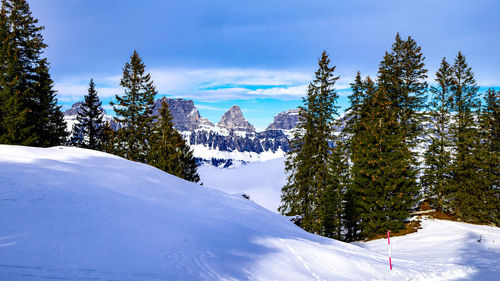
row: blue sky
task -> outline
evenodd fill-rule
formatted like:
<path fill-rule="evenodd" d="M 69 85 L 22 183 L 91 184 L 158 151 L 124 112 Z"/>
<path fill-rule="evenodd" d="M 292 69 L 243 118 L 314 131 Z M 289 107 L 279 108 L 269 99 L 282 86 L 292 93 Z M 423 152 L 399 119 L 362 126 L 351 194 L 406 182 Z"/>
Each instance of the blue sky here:
<path fill-rule="evenodd" d="M 51 72 L 60 103 L 67 106 L 83 98 L 89 80 L 92 76 L 97 84 L 101 97 L 107 104 L 115 94 L 123 94 L 119 84 L 122 68 L 134 49 L 138 50 L 154 80 L 160 95 L 193 99 L 203 116 L 216 123 L 227 108 L 235 104 L 241 107 L 246 118 L 259 129 L 264 129 L 278 112 L 298 106 L 317 65 L 317 58 L 324 48 L 330 55 L 340 78 L 337 85 L 340 92 L 339 104 L 345 107 L 347 103 L 348 87 L 358 69 L 364 74 L 374 76 L 385 50 L 389 49 L 397 32 L 405 36 L 411 35 L 422 47 L 431 81 L 442 57 L 453 58 L 459 50 L 466 54 L 481 86 L 500 86 L 500 16 L 500 1 L 429 0 L 387 1 L 304 1 L 282 0 L 223 1 L 187 0 L 182 1 L 122 0 L 30 0 L 33 15 L 46 27 L 44 35 L 48 48 L 45 54 L 51 63 Z"/>

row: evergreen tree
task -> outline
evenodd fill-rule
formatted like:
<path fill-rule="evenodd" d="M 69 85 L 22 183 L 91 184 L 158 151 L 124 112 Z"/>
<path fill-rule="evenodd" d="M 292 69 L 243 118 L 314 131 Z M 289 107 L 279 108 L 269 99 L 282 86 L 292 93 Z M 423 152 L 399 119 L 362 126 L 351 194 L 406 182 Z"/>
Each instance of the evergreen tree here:
<path fill-rule="evenodd" d="M 154 104 L 154 98 L 157 93 L 154 86 L 149 73 L 145 75 L 145 66 L 136 50 L 133 51 L 130 63 L 126 63 L 123 69 L 123 76 L 121 80 L 120 85 L 125 88 L 125 95 L 122 97 L 116 95 L 117 103 L 111 102 L 111 104 L 116 113 L 115 121 L 123 124 L 124 126 L 118 133 L 118 139 L 116 142 L 116 153 L 130 160 L 137 161 L 145 163 L 147 159 L 149 150 L 148 140 L 151 134 L 153 120 L 152 111 Z"/>
<path fill-rule="evenodd" d="M 197 166 L 191 150 L 189 146 L 182 137 L 180 133 L 175 129 L 172 120 L 173 120 L 166 99 L 162 99 L 162 106 L 159 112 L 159 118 L 154 129 L 151 140 L 151 150 L 149 154 L 149 158 L 148 163 L 166 172 L 189 181 L 198 182 L 200 179 L 197 173 Z"/>
<path fill-rule="evenodd" d="M 476 185 L 483 188 L 477 191 L 481 193 L 481 203 L 483 203 L 475 212 L 473 217 L 474 221 L 486 223 L 493 223 L 500 226 L 500 148 L 500 92 L 490 88 L 484 95 L 484 104 L 481 111 L 479 120 L 480 140 L 477 146 L 475 153 L 479 159 L 479 169 L 477 172 L 479 181 Z"/>
<path fill-rule="evenodd" d="M 425 80 L 427 71 L 424 67 L 422 50 L 411 37 L 403 41 L 398 34 L 390 52 L 386 52 L 379 68 L 377 85 L 369 78 L 363 84 L 358 76 L 353 86 L 354 94 L 351 98 L 351 107 L 356 108 L 355 118 L 346 130 L 351 136 L 349 143 L 349 155 L 352 161 L 350 184 L 348 185 L 347 198 L 352 206 L 346 206 L 347 214 L 348 236 L 356 236 L 360 238 L 368 238 L 387 231 L 397 231 L 404 228 L 404 222 L 407 218 L 418 197 L 419 186 L 417 184 L 418 165 L 416 152 L 411 150 L 419 143 L 418 137 L 422 132 L 423 109 L 425 105 L 427 84 Z"/>
<path fill-rule="evenodd" d="M 113 154 L 115 154 L 115 142 L 117 139 L 115 132 L 111 126 L 110 122 L 106 121 L 103 126 L 102 134 L 103 138 L 102 139 L 101 150 L 108 153 Z"/>
<path fill-rule="evenodd" d="M 454 116 L 454 124 L 451 131 L 453 137 L 455 154 L 452 169 L 452 181 L 450 185 L 450 191 L 448 194 L 452 204 L 452 211 L 460 218 L 467 221 L 475 221 L 477 214 L 484 213 L 483 207 L 484 201 L 484 185 L 481 184 L 481 176 L 478 172 L 481 168 L 482 163 L 477 150 L 480 143 L 480 138 L 477 121 L 478 113 L 480 104 L 478 94 L 478 88 L 472 70 L 467 64 L 465 56 L 459 51 L 453 66 L 453 78 L 451 87 Z"/>
<path fill-rule="evenodd" d="M 425 80 L 427 77 L 427 69 L 424 68 L 424 57 L 420 47 L 413 38 L 409 37 L 403 41 L 398 33 L 392 46 L 391 51 L 386 53 L 380 65 L 378 73 L 378 82 L 379 86 L 384 88 L 388 96 L 392 109 L 396 115 L 397 120 L 400 124 L 403 140 L 411 147 L 419 143 L 417 137 L 422 133 L 423 111 L 426 105 L 428 84 Z"/>
<path fill-rule="evenodd" d="M 45 147 L 55 146 L 65 144 L 68 136 L 67 127 L 60 105 L 57 104 L 56 92 L 53 88 L 53 82 L 48 71 L 48 64 L 45 58 L 40 63 L 36 70 L 37 75 L 37 83 L 35 83 L 35 95 L 36 93 L 35 103 L 33 107 L 39 109 L 31 111 L 30 119 L 35 124 L 34 129 L 35 133 L 38 137 L 38 142 L 34 145 Z"/>
<path fill-rule="evenodd" d="M 42 146 L 49 146 L 62 144 L 67 136 L 64 121 L 53 90 L 53 83 L 50 79 L 48 61 L 40 56 L 46 47 L 41 34 L 43 27 L 37 26 L 38 20 L 32 17 L 28 3 L 24 0 L 2 0 L 2 8 L 0 18 L 0 37 L 2 44 L 0 51 L 0 60 L 1 70 L 3 74 L 0 79 L 0 143 Z"/>
<path fill-rule="evenodd" d="M 88 93 L 84 98 L 84 102 L 81 107 L 81 109 L 78 113 L 77 118 L 77 122 L 73 129 L 73 136 L 71 140 L 72 144 L 78 147 L 82 147 L 97 150 L 101 150 L 104 136 L 103 133 L 104 128 L 102 103 L 99 99 L 93 79 L 91 79 L 89 85 Z M 84 137 L 82 140 L 82 134 Z"/>
<path fill-rule="evenodd" d="M 432 97 L 429 114 L 430 116 L 430 127 L 428 131 L 429 139 L 430 143 L 425 153 L 425 162 L 426 166 L 422 180 L 425 197 L 429 199 L 432 207 L 441 211 L 445 209 L 445 196 L 450 179 L 450 166 L 452 159 L 450 150 L 452 145 L 451 138 L 449 134 L 450 126 L 451 100 L 451 92 L 453 70 L 447 62 L 444 57 L 436 74 L 436 86 L 431 87 Z"/>
<path fill-rule="evenodd" d="M 344 157 L 351 161 L 350 169 L 352 169 L 353 159 L 359 159 L 361 151 L 358 150 L 363 147 L 356 145 L 356 138 L 359 138 L 361 133 L 363 130 L 362 122 L 363 118 L 367 118 L 362 114 L 367 114 L 363 110 L 369 90 L 374 88 L 373 82 L 368 78 L 366 82 L 362 80 L 360 72 L 358 70 L 354 83 L 351 84 L 352 93 L 349 97 L 350 105 L 345 114 L 346 125 L 342 131 L 342 138 L 346 140 L 345 146 L 347 155 Z M 345 221 L 344 226 L 346 230 L 345 239 L 347 241 L 354 241 L 359 230 L 358 226 L 359 218 L 359 213 L 357 213 L 356 202 L 360 198 L 357 198 L 356 187 L 353 183 L 352 170 L 349 170 L 347 174 L 346 183 L 347 188 L 344 197 L 344 215 Z"/>
<path fill-rule="evenodd" d="M 282 188 L 282 204 L 279 209 L 282 214 L 290 216 L 300 216 L 302 220 L 302 227 L 308 231 L 333 237 L 337 237 L 341 226 L 338 218 L 342 215 L 339 211 L 340 194 L 342 190 L 341 181 L 341 175 L 335 173 L 343 164 L 339 162 L 338 155 L 335 151 L 336 147 L 331 147 L 336 141 L 333 134 L 334 116 L 339 114 L 335 105 L 338 95 L 333 87 L 338 79 L 334 74 L 335 67 L 329 67 L 330 60 L 324 51 L 318 63 L 319 68 L 315 75 L 314 81 L 310 83 L 308 90 L 307 97 L 302 99 L 305 106 L 301 106 L 299 111 L 300 121 L 298 127 L 295 131 L 294 138 L 291 142 L 291 150 L 287 155 L 286 165 L 287 179 L 288 183 Z"/>
<path fill-rule="evenodd" d="M 360 112 L 360 120 L 357 124 L 351 140 L 351 158 L 352 164 L 351 171 L 350 196 L 352 197 L 354 218 L 357 222 L 353 235 L 357 238 L 368 238 L 389 230 L 396 231 L 404 228 L 404 221 L 408 215 L 408 207 L 413 201 L 413 197 L 406 197 L 404 192 L 408 189 L 409 185 L 405 180 L 405 175 L 408 165 L 409 153 L 404 150 L 404 144 L 401 140 L 401 136 L 393 133 L 397 128 L 397 122 L 394 121 L 395 115 L 391 109 L 389 95 L 381 88 L 377 88 L 372 80 L 368 78 L 364 83 L 366 97 Z"/>

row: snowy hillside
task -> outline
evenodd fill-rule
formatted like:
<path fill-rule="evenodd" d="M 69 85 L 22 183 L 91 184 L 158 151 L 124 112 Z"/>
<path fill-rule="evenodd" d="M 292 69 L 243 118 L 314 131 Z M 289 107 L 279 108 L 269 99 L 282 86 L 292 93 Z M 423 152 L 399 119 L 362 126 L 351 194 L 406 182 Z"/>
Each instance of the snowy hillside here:
<path fill-rule="evenodd" d="M 358 245 L 348 244 L 306 233 L 283 218 L 238 195 L 231 195 L 179 179 L 147 165 L 128 161 L 108 154 L 83 149 L 55 147 L 47 149 L 0 145 L 0 276 L 0 280 L 282 280 L 449 280 L 459 277 L 484 280 L 494 278 L 500 265 L 500 231 L 496 228 L 481 226 L 464 227 L 456 222 L 436 230 L 424 228 L 422 232 L 401 238 L 405 243 L 394 242 L 394 271 L 389 273 L 383 240 Z M 456 251 L 442 254 L 448 240 Z M 482 243 L 474 242 L 479 233 L 483 238 Z M 430 226 L 443 224 L 438 221 L 429 221 Z"/>
<path fill-rule="evenodd" d="M 239 195 L 244 194 L 248 195 L 252 201 L 273 212 L 276 212 L 280 204 L 281 188 L 285 185 L 286 181 L 284 170 L 284 158 L 271 160 L 262 162 L 249 163 L 244 165 L 221 169 L 210 165 L 203 165 L 198 168 L 198 172 L 202 181 L 204 186 L 211 187 L 226 192 L 226 193 Z"/>

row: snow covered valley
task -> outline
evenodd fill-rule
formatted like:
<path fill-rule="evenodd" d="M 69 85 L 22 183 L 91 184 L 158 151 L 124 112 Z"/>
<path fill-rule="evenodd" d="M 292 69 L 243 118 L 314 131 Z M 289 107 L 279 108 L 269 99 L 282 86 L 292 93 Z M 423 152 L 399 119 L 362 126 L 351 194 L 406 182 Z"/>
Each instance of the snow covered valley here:
<path fill-rule="evenodd" d="M 283 163 L 280 159 L 223 170 L 200 170 L 204 186 L 184 181 L 152 167 L 96 151 L 66 147 L 40 148 L 0 145 L 0 280 L 500 280 L 500 228 L 436 220 L 422 220 L 423 228 L 416 233 L 392 239 L 393 272 L 389 271 L 386 240 L 349 244 L 307 233 L 276 213 L 280 190 L 284 180 Z M 247 193 L 255 203 L 242 197 L 240 193 Z M 228 173 L 225 178 L 217 173 Z"/>

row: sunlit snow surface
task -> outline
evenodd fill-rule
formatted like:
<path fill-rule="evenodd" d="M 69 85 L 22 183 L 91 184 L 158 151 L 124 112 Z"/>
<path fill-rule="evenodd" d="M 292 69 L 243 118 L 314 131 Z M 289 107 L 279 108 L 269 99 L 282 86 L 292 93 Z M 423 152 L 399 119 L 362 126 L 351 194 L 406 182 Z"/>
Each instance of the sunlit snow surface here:
<path fill-rule="evenodd" d="M 500 231 L 496 228 L 439 221 L 424 221 L 424 229 L 417 233 L 393 240 L 394 269 L 392 273 L 388 270 L 385 239 L 359 245 L 348 244 L 306 233 L 283 217 L 269 211 L 242 197 L 184 181 L 149 166 L 124 160 L 107 154 L 75 148 L 51 148 L 47 149 L 0 145 L 0 280 L 425 280 L 434 279 L 449 280 L 458 279 L 495 280 L 500 266 Z M 482 243 L 477 241 L 482 235 Z"/>

